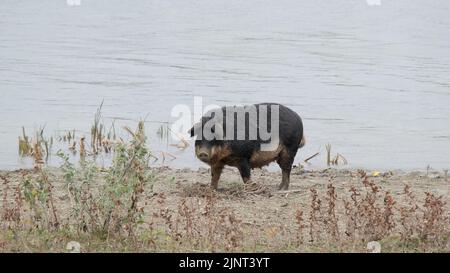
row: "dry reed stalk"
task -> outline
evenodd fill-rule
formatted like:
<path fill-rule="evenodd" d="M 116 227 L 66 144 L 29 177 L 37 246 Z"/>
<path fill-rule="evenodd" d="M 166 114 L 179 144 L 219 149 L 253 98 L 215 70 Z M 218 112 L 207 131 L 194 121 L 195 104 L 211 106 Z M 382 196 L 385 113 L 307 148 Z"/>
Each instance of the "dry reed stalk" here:
<path fill-rule="evenodd" d="M 85 143 L 85 138 L 84 136 L 80 138 L 80 145 L 79 143 L 80 149 L 80 157 L 83 158 L 84 158 L 86 154 Z"/>
<path fill-rule="evenodd" d="M 309 163 L 307 162 L 320 154 L 318 151 L 317 153 L 316 153 L 304 160 L 304 162 Z"/>
<path fill-rule="evenodd" d="M 326 146 L 327 156 L 327 166 L 330 166 L 332 162 L 331 157 L 331 144 L 327 144 Z"/>

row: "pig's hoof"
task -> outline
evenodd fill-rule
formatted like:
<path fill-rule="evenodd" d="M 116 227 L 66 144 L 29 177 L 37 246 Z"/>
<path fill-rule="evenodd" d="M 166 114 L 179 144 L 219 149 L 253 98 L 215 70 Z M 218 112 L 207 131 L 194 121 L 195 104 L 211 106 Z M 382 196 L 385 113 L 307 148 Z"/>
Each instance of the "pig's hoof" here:
<path fill-rule="evenodd" d="M 247 184 L 252 184 L 252 180 L 249 178 L 247 179 L 243 179 L 244 184 L 249 185 Z"/>

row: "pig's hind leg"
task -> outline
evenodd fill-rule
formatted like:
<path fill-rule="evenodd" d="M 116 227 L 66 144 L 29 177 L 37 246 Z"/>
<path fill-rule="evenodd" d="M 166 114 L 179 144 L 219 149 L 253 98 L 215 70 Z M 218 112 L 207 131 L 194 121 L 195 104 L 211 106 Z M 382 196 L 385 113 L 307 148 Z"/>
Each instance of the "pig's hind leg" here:
<path fill-rule="evenodd" d="M 279 186 L 279 190 L 288 190 L 290 181 L 290 175 L 292 168 L 293 162 L 295 157 L 295 153 L 290 152 L 288 149 L 284 148 L 280 153 L 277 162 L 279 165 L 282 171 L 282 181 L 280 185 Z"/>

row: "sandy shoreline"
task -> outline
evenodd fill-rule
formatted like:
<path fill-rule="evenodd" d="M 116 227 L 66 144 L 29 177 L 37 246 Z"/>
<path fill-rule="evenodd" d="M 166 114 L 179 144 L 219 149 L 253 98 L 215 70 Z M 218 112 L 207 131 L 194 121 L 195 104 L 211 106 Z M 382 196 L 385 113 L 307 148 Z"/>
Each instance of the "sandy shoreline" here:
<path fill-rule="evenodd" d="M 357 170 L 343 169 L 304 170 L 299 168 L 294 168 L 292 172 L 290 187 L 287 192 L 280 192 L 277 188 L 281 180 L 281 172 L 275 172 L 262 169 L 256 169 L 252 171 L 253 188 L 263 188 L 263 191 L 254 193 L 250 190 L 246 190 L 237 170 L 233 168 L 225 168 L 220 180 L 218 192 L 219 202 L 236 209 L 238 213 L 248 219 L 263 220 L 259 217 L 259 213 L 267 215 L 269 219 L 285 219 L 290 217 L 287 212 L 289 207 L 307 203 L 309 199 L 310 189 L 313 188 L 324 192 L 330 182 L 335 186 L 339 198 L 348 197 L 350 186 L 359 189 L 364 188 Z M 447 208 L 450 212 L 450 178 L 445 176 L 443 171 L 405 171 L 399 170 L 383 172 L 365 170 L 371 180 L 381 187 L 382 191 L 388 191 L 395 196 L 403 193 L 405 185 L 409 185 L 416 194 L 419 200 L 424 198 L 425 192 L 433 193 L 438 196 L 443 196 Z M 204 197 L 209 188 L 210 180 L 210 173 L 208 168 L 202 168 L 198 170 L 184 169 L 174 169 L 167 167 L 151 168 L 156 177 L 151 195 L 164 194 L 170 200 L 175 204 L 182 198 Z M 33 169 L 20 169 L 12 171 L 0 171 L 0 176 L 7 179 L 10 183 L 10 188 L 15 186 L 23 179 L 24 175 L 34 173 Z M 49 168 L 53 179 L 57 197 L 64 199 L 65 192 L 58 184 L 58 180 L 62 180 L 60 168 Z M 0 197 L 3 192 L 5 184 L 0 181 Z M 280 208 L 285 208 L 284 212 L 280 212 Z M 252 206 L 262 204 L 262 206 Z"/>
<path fill-rule="evenodd" d="M 217 207 L 231 209 L 243 224 L 261 235 L 272 229 L 279 231 L 282 235 L 277 239 L 281 242 L 293 240 L 293 235 L 297 229 L 296 214 L 301 209 L 307 219 L 311 202 L 311 190 L 314 189 L 322 196 L 326 195 L 328 185 L 332 184 L 335 188 L 337 199 L 337 207 L 336 211 L 338 219 L 344 216 L 343 200 L 350 200 L 352 187 L 364 193 L 365 187 L 357 170 L 347 170 L 327 169 L 315 171 L 310 171 L 297 168 L 293 169 L 289 191 L 278 191 L 277 187 L 281 180 L 281 172 L 273 172 L 257 169 L 252 172 L 252 185 L 244 185 L 237 170 L 230 168 L 226 168 L 222 175 L 214 202 Z M 163 209 L 175 214 L 181 202 L 187 202 L 199 207 L 203 205 L 210 190 L 209 186 L 210 176 L 208 169 L 201 169 L 196 171 L 187 169 L 173 169 L 165 167 L 152 168 L 154 175 L 154 181 L 153 189 L 145 192 L 145 221 L 147 222 L 162 208 L 158 208 L 158 198 L 164 198 Z M 391 171 L 382 173 L 366 170 L 369 180 L 380 188 L 381 203 L 383 194 L 387 191 L 396 201 L 396 206 L 401 206 L 404 201 L 403 193 L 406 185 L 410 186 L 419 203 L 423 203 L 428 192 L 441 197 L 445 203 L 444 208 L 446 215 L 450 215 L 450 183 L 443 172 L 435 171 L 423 172 Z M 64 214 L 70 210 L 67 194 L 62 184 L 57 182 L 62 179 L 61 169 L 51 168 L 49 172 L 53 187 L 58 210 Z M 33 176 L 34 170 L 17 170 L 15 171 L 0 171 L 0 196 L 5 196 L 5 187 L 14 188 L 27 176 Z M 269 245 L 264 251 L 281 251 L 273 248 Z M 326 200 L 322 197 L 323 205 Z M 10 193 L 8 199 L 12 198 Z"/>

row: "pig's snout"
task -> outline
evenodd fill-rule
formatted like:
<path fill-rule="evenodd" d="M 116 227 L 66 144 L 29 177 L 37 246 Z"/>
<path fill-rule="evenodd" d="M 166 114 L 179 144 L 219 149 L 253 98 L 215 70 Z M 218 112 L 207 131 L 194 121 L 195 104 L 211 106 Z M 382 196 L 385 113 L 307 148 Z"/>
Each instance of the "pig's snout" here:
<path fill-rule="evenodd" d="M 203 160 L 207 160 L 209 159 L 209 155 L 205 152 L 202 152 L 198 154 L 199 159 Z"/>
<path fill-rule="evenodd" d="M 196 154 L 199 159 L 204 162 L 209 162 L 211 157 L 210 152 L 208 149 L 202 148 L 197 148 L 196 150 Z"/>

